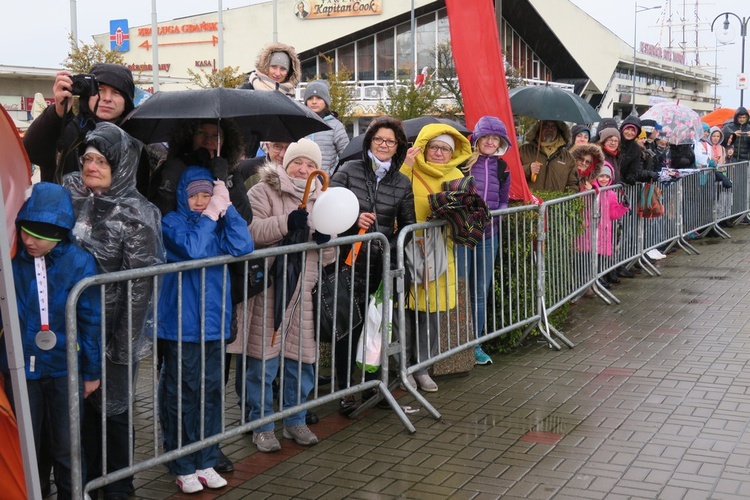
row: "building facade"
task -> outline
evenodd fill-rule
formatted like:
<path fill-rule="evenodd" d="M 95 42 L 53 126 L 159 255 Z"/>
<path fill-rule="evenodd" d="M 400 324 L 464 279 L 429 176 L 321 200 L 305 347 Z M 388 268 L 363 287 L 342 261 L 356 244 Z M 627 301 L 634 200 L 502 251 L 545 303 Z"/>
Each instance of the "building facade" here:
<path fill-rule="evenodd" d="M 359 119 L 352 133 L 357 134 L 377 112 L 378 102 L 388 98 L 388 89 L 424 71 L 429 75 L 436 70 L 438 45 L 450 42 L 449 20 L 444 0 L 414 0 L 414 31 L 412 27 L 411 2 L 395 0 L 278 0 L 223 11 L 221 16 L 213 12 L 158 23 L 156 39 L 150 26 L 129 26 L 121 21 L 112 24 L 112 31 L 94 36 L 95 42 L 120 50 L 142 89 L 152 90 L 157 74 L 159 90 L 176 90 L 191 86 L 188 70 L 213 72 L 223 64 L 247 72 L 254 68 L 256 56 L 263 46 L 275 39 L 295 47 L 302 63 L 302 81 L 297 95 L 301 98 L 305 82 L 346 66 L 353 74 L 351 83 L 356 100 L 354 114 Z M 711 91 L 715 74 L 685 64 L 674 54 L 666 53 L 646 44 L 640 44 L 636 51 L 635 93 L 633 89 L 633 48 L 568 0 L 495 0 L 500 16 L 499 33 L 505 59 L 529 83 L 554 82 L 580 94 L 599 110 L 601 117 L 629 115 L 634 103 L 640 114 L 657 101 L 677 99 L 701 113 L 716 108 Z M 6 93 L 0 67 L 0 97 Z M 51 98 L 51 84 L 41 92 Z"/>

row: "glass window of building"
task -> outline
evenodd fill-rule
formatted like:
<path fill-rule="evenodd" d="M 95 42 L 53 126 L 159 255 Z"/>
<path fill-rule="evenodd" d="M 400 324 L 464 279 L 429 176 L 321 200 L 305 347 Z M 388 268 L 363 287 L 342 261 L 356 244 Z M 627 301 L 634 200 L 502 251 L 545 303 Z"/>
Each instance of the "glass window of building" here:
<path fill-rule="evenodd" d="M 417 18 L 417 64 L 418 70 L 426 66 L 433 69 L 436 67 L 435 55 L 437 40 L 437 25 L 435 13 L 434 12 L 427 15 Z"/>
<path fill-rule="evenodd" d="M 377 53 L 377 80 L 393 80 L 395 72 L 395 42 L 393 28 L 377 34 L 377 43 L 376 47 Z"/>
<path fill-rule="evenodd" d="M 450 36 L 448 15 L 446 9 L 440 9 L 437 13 L 437 30 L 438 44 L 449 43 L 450 41 Z"/>
<path fill-rule="evenodd" d="M 312 57 L 301 62 L 301 81 L 313 81 L 318 73 L 317 68 L 317 57 Z"/>
<path fill-rule="evenodd" d="M 357 41 L 357 78 L 360 80 L 375 80 L 374 57 L 374 36 L 371 36 Z"/>
<path fill-rule="evenodd" d="M 322 79 L 328 79 L 331 72 L 335 72 L 335 51 L 331 51 L 319 57 L 319 69 L 318 74 L 320 74 Z"/>
<path fill-rule="evenodd" d="M 407 77 L 414 74 L 414 65 L 412 47 L 412 39 L 409 22 L 399 25 L 396 29 L 396 48 L 397 52 L 396 65 L 399 77 Z"/>
<path fill-rule="evenodd" d="M 356 72 L 355 61 L 355 47 L 354 43 L 352 43 L 342 47 L 338 49 L 338 55 L 337 66 L 338 72 L 345 68 L 351 72 L 353 76 Z"/>

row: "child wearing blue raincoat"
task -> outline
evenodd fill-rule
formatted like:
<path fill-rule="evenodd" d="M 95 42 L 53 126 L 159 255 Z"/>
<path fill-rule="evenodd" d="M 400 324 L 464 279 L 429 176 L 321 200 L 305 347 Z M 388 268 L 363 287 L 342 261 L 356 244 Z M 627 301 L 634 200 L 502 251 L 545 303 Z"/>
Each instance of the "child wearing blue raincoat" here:
<path fill-rule="evenodd" d="M 34 186 L 29 197 L 21 208 L 17 217 L 18 252 L 12 261 L 12 265 L 33 432 L 37 457 L 43 446 L 48 447 L 53 466 L 58 499 L 71 499 L 70 413 L 68 395 L 68 372 L 65 307 L 70 290 L 82 279 L 98 274 L 96 262 L 91 254 L 71 243 L 70 232 L 74 225 L 75 218 L 70 196 L 65 187 L 42 181 Z M 77 300 L 77 327 L 79 394 L 81 398 L 87 397 L 100 386 L 101 370 L 101 304 L 97 287 L 88 287 Z M 9 372 L 4 340 L 0 344 L 0 372 Z M 52 441 L 44 440 L 43 426 L 48 426 Z M 10 378 L 6 377 L 8 398 L 13 400 L 10 388 Z M 75 421 L 82 420 L 80 413 Z"/>
<path fill-rule="evenodd" d="M 205 291 L 201 290 L 203 281 L 201 268 L 182 272 L 181 332 L 178 323 L 178 273 L 164 275 L 159 301 L 158 338 L 163 340 L 163 365 L 159 387 L 160 414 L 165 452 L 201 440 L 201 425 L 205 438 L 221 432 L 222 399 L 221 392 L 223 381 L 221 363 L 224 356 L 224 341 L 230 336 L 231 309 L 230 282 L 226 281 L 223 265 L 205 268 Z M 162 221 L 163 237 L 169 263 L 212 257 L 226 254 L 238 256 L 252 252 L 254 246 L 246 223 L 229 200 L 229 194 L 223 181 L 213 181 L 208 169 L 193 166 L 184 170 L 177 187 L 177 209 L 167 214 Z M 219 448 L 216 444 L 167 463 L 170 473 L 177 476 L 176 481 L 183 493 L 196 493 L 205 487 L 220 488 L 228 484 L 213 468 L 219 459 Z M 182 380 L 178 379 L 179 353 L 182 361 Z M 182 435 L 178 437 L 177 432 L 180 418 L 182 422 Z M 203 404 L 204 420 L 201 421 L 201 397 L 205 398 Z M 181 413 L 177 413 L 178 397 L 182 399 Z M 200 392 L 202 381 L 205 386 L 203 397 Z M 205 360 L 205 373 L 201 366 L 201 358 Z"/>

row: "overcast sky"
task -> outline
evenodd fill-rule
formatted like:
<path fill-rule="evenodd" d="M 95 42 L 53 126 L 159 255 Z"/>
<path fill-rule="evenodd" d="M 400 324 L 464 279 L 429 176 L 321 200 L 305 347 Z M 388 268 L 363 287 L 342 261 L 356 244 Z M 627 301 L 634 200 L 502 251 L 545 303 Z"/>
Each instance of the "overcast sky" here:
<path fill-rule="evenodd" d="M 68 52 L 67 36 L 71 29 L 71 2 L 63 0 L 3 0 L 2 13 L 6 19 L 5 26 L 0 32 L 0 64 L 43 67 L 59 67 Z M 109 32 L 109 19 L 128 19 L 130 27 L 151 23 L 152 0 L 77 0 L 78 26 L 78 38 L 90 44 L 94 33 Z M 571 0 L 619 36 L 629 44 L 633 43 L 633 21 L 635 0 Z M 708 71 L 714 71 L 715 39 L 708 27 L 717 14 L 728 10 L 742 16 L 750 16 L 750 0 L 702 0 L 703 5 L 700 9 L 702 25 L 700 34 L 701 61 Z M 739 93 L 736 89 L 736 75 L 740 72 L 741 40 L 738 35 L 734 44 L 721 48 L 718 54 L 718 73 L 725 76 L 718 92 L 726 106 L 735 107 L 739 102 Z M 218 1 L 204 0 L 156 0 L 158 21 L 163 21 L 213 11 L 218 7 Z M 638 13 L 638 40 L 664 47 L 668 45 L 667 28 L 661 27 L 662 9 Z M 673 22 L 678 22 L 683 3 L 688 4 L 688 21 L 694 23 L 694 0 L 673 0 Z M 258 3 L 263 0 L 223 0 L 222 5 L 226 9 Z M 639 5 L 665 7 L 670 0 L 639 0 Z M 673 39 L 677 42 L 682 40 L 682 28 L 674 28 Z M 694 40 L 694 27 L 686 31 L 687 40 Z M 750 61 L 746 61 L 746 72 L 750 73 Z M 589 44 L 594 51 L 596 44 L 592 39 Z M 688 60 L 694 60 L 694 54 L 687 54 Z M 734 27 L 738 24 L 735 19 L 731 18 Z M 408 0 L 382 0 L 386 2 Z"/>

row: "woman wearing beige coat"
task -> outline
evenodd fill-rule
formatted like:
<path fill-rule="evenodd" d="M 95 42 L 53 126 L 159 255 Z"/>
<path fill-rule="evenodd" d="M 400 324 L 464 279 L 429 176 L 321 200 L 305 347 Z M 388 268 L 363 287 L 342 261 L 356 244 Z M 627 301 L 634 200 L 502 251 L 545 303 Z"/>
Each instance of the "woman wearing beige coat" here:
<path fill-rule="evenodd" d="M 276 334 L 274 330 L 274 290 L 273 285 L 264 293 L 250 298 L 247 303 L 247 330 L 240 329 L 236 341 L 227 348 L 228 352 L 238 354 L 245 353 L 247 368 L 245 379 L 249 421 L 273 414 L 273 398 L 272 381 L 276 378 L 282 363 L 284 386 L 281 392 L 284 409 L 304 403 L 315 382 L 314 364 L 316 359 L 316 349 L 311 292 L 317 279 L 318 267 L 318 251 L 305 252 L 304 275 L 300 275 L 296 288 L 286 309 L 284 319 Z M 311 238 L 314 234 L 311 219 L 307 217 L 308 211 L 298 209 L 303 197 L 306 182 L 310 173 L 321 166 L 321 154 L 317 144 L 307 139 L 301 139 L 298 143 L 290 143 L 281 166 L 266 164 L 259 172 L 261 180 L 249 190 L 248 195 L 254 214 L 250 229 L 257 248 L 277 246 L 288 232 L 309 224 Z M 317 438 L 305 424 L 306 411 L 284 418 L 283 438 L 294 439 L 299 445 L 311 445 L 317 443 Z M 281 447 L 274 433 L 274 424 L 270 423 L 253 430 L 253 441 L 260 452 L 278 451 Z M 307 202 L 307 210 L 311 211 L 322 185 L 316 179 Z M 243 322 L 244 311 L 239 310 L 237 315 L 239 323 Z M 241 390 L 241 378 L 237 384 L 239 394 Z M 299 400 L 297 394 L 298 382 L 300 386 Z M 238 366 L 242 366 L 242 360 L 238 358 Z"/>

